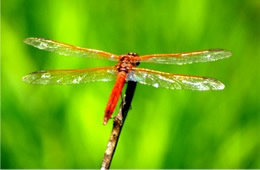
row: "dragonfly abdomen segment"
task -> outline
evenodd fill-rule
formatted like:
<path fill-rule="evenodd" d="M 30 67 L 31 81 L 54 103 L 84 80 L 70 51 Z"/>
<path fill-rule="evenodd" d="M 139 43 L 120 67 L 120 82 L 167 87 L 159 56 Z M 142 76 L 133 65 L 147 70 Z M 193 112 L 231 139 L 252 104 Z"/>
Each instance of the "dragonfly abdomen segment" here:
<path fill-rule="evenodd" d="M 117 78 L 115 84 L 113 88 L 110 96 L 105 110 L 104 120 L 103 124 L 104 123 L 105 125 L 111 116 L 115 108 L 119 98 L 121 94 L 121 92 L 124 86 L 126 79 L 126 72 L 122 71 L 118 73 Z"/>

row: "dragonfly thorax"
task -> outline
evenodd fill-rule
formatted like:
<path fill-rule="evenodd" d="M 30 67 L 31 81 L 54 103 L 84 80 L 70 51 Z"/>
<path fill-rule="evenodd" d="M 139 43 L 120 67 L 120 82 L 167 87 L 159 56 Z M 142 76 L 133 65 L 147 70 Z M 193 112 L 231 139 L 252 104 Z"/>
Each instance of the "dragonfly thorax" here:
<path fill-rule="evenodd" d="M 119 61 L 120 62 L 116 65 L 116 69 L 120 72 L 121 71 L 123 71 L 127 73 L 134 67 L 138 65 L 139 65 L 138 54 L 136 53 L 127 53 L 127 54 L 120 56 Z"/>

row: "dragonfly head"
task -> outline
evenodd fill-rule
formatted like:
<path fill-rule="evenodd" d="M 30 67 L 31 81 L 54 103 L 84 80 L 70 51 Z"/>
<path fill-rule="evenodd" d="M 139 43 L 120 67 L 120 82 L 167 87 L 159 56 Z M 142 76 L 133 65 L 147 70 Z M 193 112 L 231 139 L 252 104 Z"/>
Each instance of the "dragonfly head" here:
<path fill-rule="evenodd" d="M 129 56 L 134 57 L 138 57 L 140 56 L 136 53 L 134 52 L 130 52 L 126 54 Z M 137 67 L 140 63 L 140 61 L 137 61 L 136 64 Z"/>

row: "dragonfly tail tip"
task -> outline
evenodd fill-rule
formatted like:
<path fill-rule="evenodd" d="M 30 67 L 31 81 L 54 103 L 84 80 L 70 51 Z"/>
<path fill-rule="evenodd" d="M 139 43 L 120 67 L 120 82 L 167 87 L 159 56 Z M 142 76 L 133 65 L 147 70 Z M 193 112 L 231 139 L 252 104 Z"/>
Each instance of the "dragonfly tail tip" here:
<path fill-rule="evenodd" d="M 108 121 L 108 120 L 105 116 L 103 123 L 103 125 L 106 125 Z"/>

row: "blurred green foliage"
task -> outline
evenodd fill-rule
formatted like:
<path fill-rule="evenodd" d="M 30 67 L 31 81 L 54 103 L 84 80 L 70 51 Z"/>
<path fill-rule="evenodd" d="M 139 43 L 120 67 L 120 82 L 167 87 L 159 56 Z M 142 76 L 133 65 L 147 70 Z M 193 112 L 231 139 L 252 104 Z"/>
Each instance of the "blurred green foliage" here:
<path fill-rule="evenodd" d="M 1 54 L 2 58 L 1 69 L 1 155 L 1 168 L 99 168 L 101 163 L 111 129 L 112 121 L 106 126 L 102 125 L 104 109 L 114 82 L 106 83 L 94 83 L 70 86 L 50 86 L 25 84 L 21 80 L 22 76 L 33 71 L 46 69 L 77 68 L 84 68 L 108 65 L 113 65 L 113 62 L 97 59 L 91 59 L 61 56 L 33 48 L 23 43 L 24 38 L 33 36 L 52 39 L 67 43 L 106 51 L 118 54 L 123 54 L 127 52 L 135 52 L 141 54 L 180 52 L 213 48 L 222 48 L 230 50 L 234 54 L 231 58 L 220 61 L 181 66 L 152 64 L 141 64 L 141 67 L 175 73 L 214 77 L 224 82 L 226 86 L 225 90 L 204 92 L 158 89 L 138 84 L 131 110 L 121 135 L 111 168 L 260 168 L 260 139 L 259 135 L 260 125 L 259 61 L 260 53 L 259 23 L 260 0 L 211 0 L 174 0 L 170 1 L 134 0 L 117 1 L 99 0 L 78 0 L 74 1 L 64 0 L 10 0 L 1 2 Z"/>

